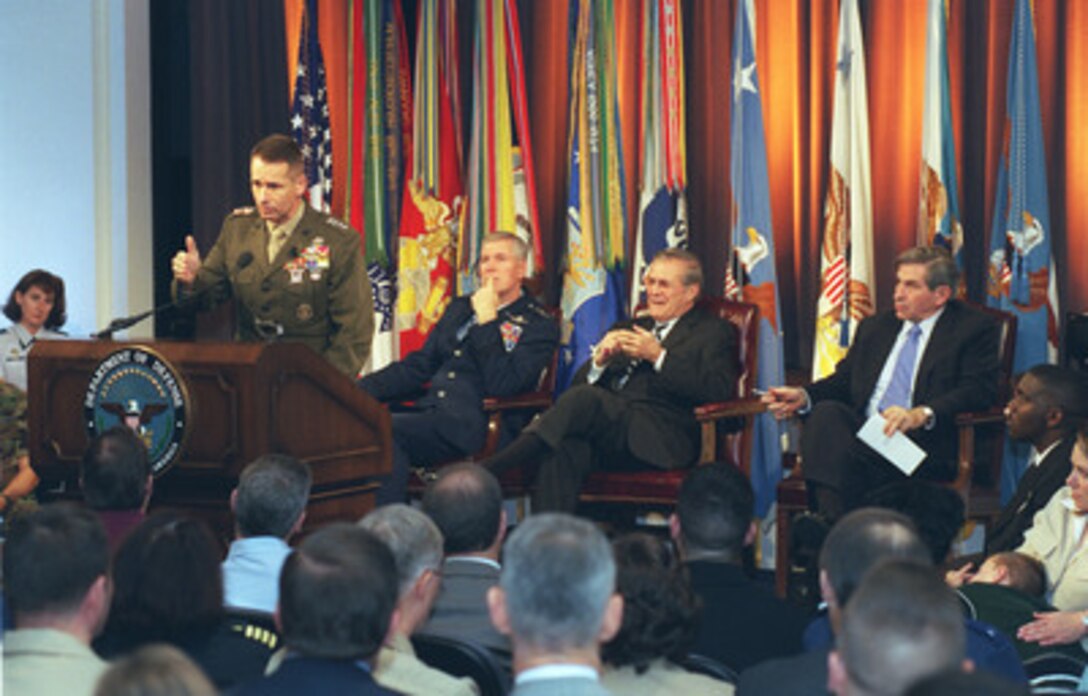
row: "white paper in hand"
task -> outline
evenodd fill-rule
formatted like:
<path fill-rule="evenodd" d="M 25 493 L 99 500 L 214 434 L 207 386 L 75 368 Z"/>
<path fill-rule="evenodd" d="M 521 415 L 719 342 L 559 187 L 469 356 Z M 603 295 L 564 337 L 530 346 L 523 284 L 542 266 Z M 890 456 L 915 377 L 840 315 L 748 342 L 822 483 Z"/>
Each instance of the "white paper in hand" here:
<path fill-rule="evenodd" d="M 925 451 L 912 441 L 909 437 L 898 431 L 889 436 L 884 434 L 885 419 L 879 414 L 875 414 L 867 420 L 857 434 L 859 438 L 870 447 L 893 464 L 908 476 L 912 474 L 926 457 Z"/>

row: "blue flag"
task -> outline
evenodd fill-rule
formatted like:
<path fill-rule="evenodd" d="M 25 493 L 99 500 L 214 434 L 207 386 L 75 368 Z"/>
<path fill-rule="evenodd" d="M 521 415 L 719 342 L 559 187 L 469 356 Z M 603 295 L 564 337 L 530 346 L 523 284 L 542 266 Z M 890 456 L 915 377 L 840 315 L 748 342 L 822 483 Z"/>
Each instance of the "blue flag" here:
<path fill-rule="evenodd" d="M 731 123 L 731 181 L 733 200 L 732 256 L 727 272 L 727 290 L 736 289 L 745 301 L 757 304 L 760 308 L 759 345 L 757 385 L 761 390 L 784 383 L 781 329 L 770 206 L 766 151 L 759 83 L 751 31 L 748 2 L 740 0 L 737 4 L 734 38 Z M 782 478 L 782 426 L 768 412 L 756 417 L 751 466 L 751 481 L 756 495 L 756 514 L 763 518 L 774 500 L 776 483 Z"/>
<path fill-rule="evenodd" d="M 963 232 L 959 207 L 956 171 L 956 155 L 952 124 L 951 101 L 947 48 L 946 6 L 944 0 L 928 0 L 924 107 L 923 118 L 918 230 L 918 242 L 922 245 L 940 245 L 951 252 L 961 273 L 958 291 L 963 296 L 965 285 L 963 278 Z"/>
<path fill-rule="evenodd" d="M 611 59 L 614 53 L 607 31 L 601 30 L 604 39 L 598 42 L 595 24 L 610 28 L 611 2 L 600 3 L 575 3 L 570 13 L 576 29 L 570 63 L 571 98 L 569 154 L 570 160 L 567 213 L 567 255 L 561 301 L 563 320 L 556 390 L 560 392 L 569 386 L 575 372 L 590 356 L 593 346 L 614 322 L 623 316 L 623 269 L 621 265 L 626 224 L 622 183 L 622 156 L 615 96 L 615 64 Z M 604 19 L 595 16 L 595 12 L 600 12 Z"/>
<path fill-rule="evenodd" d="M 303 152 L 309 191 L 309 203 L 317 210 L 327 211 L 331 208 L 332 192 L 332 148 L 326 79 L 317 28 L 317 0 L 307 0 L 303 15 L 299 44 L 294 93 L 290 122 L 292 136 L 298 143 Z"/>
<path fill-rule="evenodd" d="M 1045 151 L 1041 117 L 1034 33 L 1030 1 L 1017 0 L 1010 44 L 1004 138 L 997 179 L 987 282 L 988 305 L 1016 314 L 1018 320 L 1014 370 L 1018 374 L 1038 363 L 1055 362 L 1057 355 L 1057 297 L 1051 246 Z M 1007 501 L 1026 465 L 1027 448 L 1011 444 L 1006 446 L 1006 455 L 1002 473 L 1002 498 Z"/>

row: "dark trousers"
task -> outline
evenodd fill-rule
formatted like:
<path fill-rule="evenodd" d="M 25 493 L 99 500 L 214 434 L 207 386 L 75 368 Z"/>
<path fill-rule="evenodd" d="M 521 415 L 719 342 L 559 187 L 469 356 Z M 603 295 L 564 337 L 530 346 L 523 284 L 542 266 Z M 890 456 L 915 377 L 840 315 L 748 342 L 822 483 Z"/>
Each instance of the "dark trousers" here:
<path fill-rule="evenodd" d="M 443 418 L 432 410 L 398 412 L 392 413 L 393 457 L 393 470 L 389 475 L 381 478 L 381 487 L 376 495 L 376 505 L 405 502 L 407 497 L 407 484 L 412 466 L 427 467 L 472 455 L 450 441 L 443 435 Z"/>
<path fill-rule="evenodd" d="M 540 438 L 551 450 L 541 462 L 532 499 L 533 512 L 556 511 L 572 512 L 576 508 L 580 489 L 591 472 L 599 468 L 618 470 L 636 470 L 654 468 L 652 463 L 642 461 L 628 448 L 628 402 L 613 391 L 590 385 L 578 385 L 565 391 L 553 406 L 526 429 Z"/>
<path fill-rule="evenodd" d="M 902 471 L 859 439 L 856 434 L 865 421 L 865 417 L 847 404 L 836 401 L 823 401 L 815 404 L 804 424 L 801 441 L 802 469 L 819 511 L 833 518 L 865 504 L 868 493 L 888 484 L 907 479 Z M 955 472 L 954 463 L 936 463 L 927 458 L 915 472 L 914 477 L 929 480 L 952 480 Z M 839 509 L 830 501 L 837 497 Z"/>

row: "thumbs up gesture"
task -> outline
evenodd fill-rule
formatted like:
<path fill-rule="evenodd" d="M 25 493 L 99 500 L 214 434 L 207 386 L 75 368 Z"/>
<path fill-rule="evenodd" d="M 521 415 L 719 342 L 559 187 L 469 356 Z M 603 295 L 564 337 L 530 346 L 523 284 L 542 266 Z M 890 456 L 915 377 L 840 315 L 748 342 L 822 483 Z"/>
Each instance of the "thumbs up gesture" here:
<path fill-rule="evenodd" d="M 174 277 L 179 283 L 188 284 L 192 283 L 201 266 L 201 261 L 199 252 L 196 245 L 195 239 L 191 235 L 186 237 L 186 248 L 175 255 L 172 261 L 172 268 Z"/>

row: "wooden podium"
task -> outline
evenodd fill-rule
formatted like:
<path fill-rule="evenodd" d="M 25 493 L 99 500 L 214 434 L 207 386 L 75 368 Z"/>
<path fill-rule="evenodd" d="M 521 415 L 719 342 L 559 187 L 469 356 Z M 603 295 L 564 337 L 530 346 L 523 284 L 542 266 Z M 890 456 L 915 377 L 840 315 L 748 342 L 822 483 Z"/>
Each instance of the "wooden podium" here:
<path fill-rule="evenodd" d="M 264 453 L 288 453 L 309 464 L 313 472 L 313 489 L 307 515 L 308 528 L 335 519 L 354 521 L 373 508 L 377 476 L 392 471 L 391 426 L 389 412 L 308 347 L 299 344 L 73 341 L 44 341 L 36 343 L 28 358 L 30 456 L 32 465 L 46 484 L 62 497 L 78 497 L 78 465 L 89 440 L 84 419 L 84 398 L 94 370 L 107 355 L 126 347 L 139 347 L 165 358 L 181 374 L 188 396 L 188 436 L 177 463 L 155 480 L 152 508 L 183 509 L 207 520 L 221 535 L 231 536 L 229 495 L 245 465 Z"/>

